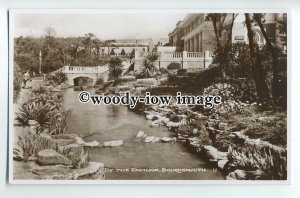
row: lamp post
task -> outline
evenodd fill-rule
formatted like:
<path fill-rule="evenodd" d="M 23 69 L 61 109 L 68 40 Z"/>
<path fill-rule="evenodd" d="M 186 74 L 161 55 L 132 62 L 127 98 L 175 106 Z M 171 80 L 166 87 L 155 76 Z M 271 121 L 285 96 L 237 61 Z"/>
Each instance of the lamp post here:
<path fill-rule="evenodd" d="M 41 75 L 42 71 L 42 67 L 41 69 L 42 65 L 42 60 L 41 49 L 39 52 L 39 75 Z"/>

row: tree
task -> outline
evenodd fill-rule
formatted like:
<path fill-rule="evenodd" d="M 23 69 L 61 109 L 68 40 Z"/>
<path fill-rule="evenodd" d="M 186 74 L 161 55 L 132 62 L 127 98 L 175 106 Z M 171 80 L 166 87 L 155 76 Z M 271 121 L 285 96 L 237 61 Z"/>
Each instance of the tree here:
<path fill-rule="evenodd" d="M 217 47 L 215 51 L 215 56 L 214 61 L 220 64 L 220 66 L 222 69 L 223 77 L 225 78 L 226 77 L 227 67 L 229 63 L 231 58 L 229 52 L 231 47 L 232 41 L 232 33 L 234 22 L 238 14 L 233 13 L 229 14 L 223 13 L 222 14 L 218 13 L 211 13 L 207 15 L 205 20 L 207 21 L 211 21 L 213 25 L 215 35 L 216 39 Z M 228 22 L 227 24 L 226 18 L 229 16 L 231 16 L 229 25 Z"/>
<path fill-rule="evenodd" d="M 123 49 L 122 48 L 121 55 L 125 55 L 125 50 Z"/>
<path fill-rule="evenodd" d="M 115 55 L 114 49 L 111 49 L 110 55 Z"/>
<path fill-rule="evenodd" d="M 255 84 L 258 97 L 260 101 L 260 102 L 264 102 L 268 100 L 269 98 L 269 91 L 267 86 L 265 80 L 263 73 L 260 57 L 259 53 L 259 49 L 258 45 L 254 41 L 254 35 L 252 27 L 252 18 L 250 14 L 249 13 L 245 13 L 245 21 L 247 29 L 247 33 L 249 41 L 250 56 L 251 68 L 253 77 Z"/>
<path fill-rule="evenodd" d="M 50 27 L 46 27 L 44 30 L 46 34 L 47 37 L 55 37 L 56 36 L 56 32 L 54 28 Z"/>
<path fill-rule="evenodd" d="M 279 72 L 278 65 L 279 67 L 278 58 L 278 54 L 279 50 L 276 49 L 275 45 L 271 40 L 267 34 L 263 24 L 263 21 L 264 15 L 260 13 L 255 13 L 254 15 L 253 13 L 253 18 L 258 25 L 266 42 L 267 46 L 267 48 L 271 54 L 272 60 L 273 79 L 272 82 L 272 92 L 274 103 L 275 104 L 277 104 L 277 101 L 279 96 L 278 92 L 279 85 L 278 87 L 279 79 Z"/>
<path fill-rule="evenodd" d="M 118 78 L 122 73 L 123 71 L 121 67 L 122 65 L 122 60 L 118 57 L 112 57 L 109 62 L 109 66 L 110 76 L 115 77 L 113 78 Z"/>
<path fill-rule="evenodd" d="M 145 78 L 147 78 L 151 77 L 154 73 L 155 71 L 156 73 L 157 69 L 155 65 L 155 61 L 157 61 L 159 56 L 157 55 L 159 54 L 150 54 L 144 59 L 143 64 L 144 68 L 143 70 L 143 74 Z"/>

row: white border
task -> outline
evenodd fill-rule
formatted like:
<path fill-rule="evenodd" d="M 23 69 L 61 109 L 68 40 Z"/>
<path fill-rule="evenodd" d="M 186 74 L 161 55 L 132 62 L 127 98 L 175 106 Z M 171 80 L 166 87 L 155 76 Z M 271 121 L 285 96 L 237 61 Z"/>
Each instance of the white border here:
<path fill-rule="evenodd" d="M 9 121 L 8 119 L 9 127 L 8 133 L 9 139 L 9 181 L 10 184 L 182 184 L 249 184 L 291 184 L 291 117 L 291 87 L 292 49 L 291 45 L 292 33 L 291 24 L 292 13 L 291 9 L 263 9 L 258 9 L 10 9 L 9 12 Z M 287 153 L 287 180 L 277 181 L 279 180 L 253 180 L 249 181 L 241 180 L 17 180 L 13 179 L 13 137 L 14 133 L 13 122 L 14 118 L 13 109 L 13 62 L 14 64 L 13 53 L 14 40 L 13 36 L 14 28 L 14 15 L 18 13 L 90 13 L 109 13 L 113 14 L 126 13 L 181 13 L 213 13 L 211 12 L 220 13 L 243 13 L 247 12 L 252 13 L 256 12 L 269 13 L 287 13 L 287 24 L 288 28 L 287 37 L 288 41 L 287 46 L 288 51 L 287 62 L 287 73 L 288 77 L 287 88 L 288 95 L 287 102 Z"/>

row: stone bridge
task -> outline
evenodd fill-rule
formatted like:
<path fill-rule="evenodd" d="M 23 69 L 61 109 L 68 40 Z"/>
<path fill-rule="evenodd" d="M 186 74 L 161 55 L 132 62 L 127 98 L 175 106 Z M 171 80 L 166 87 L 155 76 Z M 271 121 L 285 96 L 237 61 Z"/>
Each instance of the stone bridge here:
<path fill-rule="evenodd" d="M 100 78 L 102 78 L 104 82 L 107 82 L 109 77 L 109 65 L 107 64 L 108 65 L 98 66 L 65 66 L 49 74 L 54 74 L 58 72 L 62 72 L 66 74 L 68 78 L 68 82 L 67 80 L 68 85 L 73 86 L 75 86 L 74 85 L 78 78 L 88 78 L 93 80 L 93 85 L 95 85 L 96 81 Z M 122 63 L 122 67 L 125 72 L 131 64 L 131 62 L 129 61 L 123 61 Z"/>
<path fill-rule="evenodd" d="M 93 84 L 95 84 L 97 80 L 97 79 L 101 78 L 105 81 L 103 82 L 107 82 L 109 74 L 109 66 L 107 65 L 103 65 L 105 66 L 83 66 L 85 67 L 79 66 L 65 66 L 51 73 L 52 74 L 54 74 L 58 72 L 62 72 L 66 74 L 68 78 L 68 82 L 67 80 L 68 85 L 73 86 L 74 86 L 74 82 L 79 78 L 88 78 L 93 80 Z"/>

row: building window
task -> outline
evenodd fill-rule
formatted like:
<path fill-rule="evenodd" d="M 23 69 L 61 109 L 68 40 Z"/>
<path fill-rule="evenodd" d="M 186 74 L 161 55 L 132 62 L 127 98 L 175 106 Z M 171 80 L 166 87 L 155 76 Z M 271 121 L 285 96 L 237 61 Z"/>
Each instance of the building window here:
<path fill-rule="evenodd" d="M 260 30 L 256 29 L 254 31 L 254 40 L 257 44 L 262 45 L 264 44 L 264 39 L 262 33 L 261 34 Z"/>

